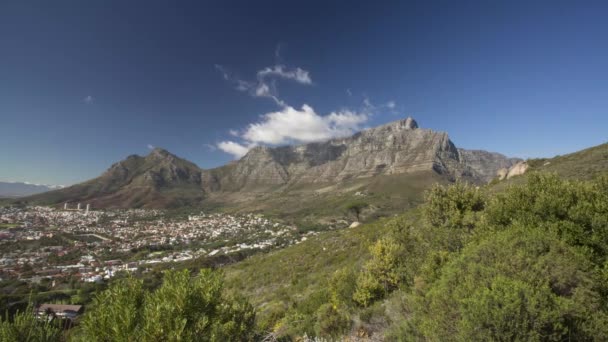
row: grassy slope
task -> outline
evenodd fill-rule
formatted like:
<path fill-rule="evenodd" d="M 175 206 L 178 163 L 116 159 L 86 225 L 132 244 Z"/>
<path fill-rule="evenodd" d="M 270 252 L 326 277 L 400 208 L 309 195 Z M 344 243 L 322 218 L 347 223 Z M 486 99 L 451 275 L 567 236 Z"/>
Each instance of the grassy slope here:
<path fill-rule="evenodd" d="M 316 187 L 300 190 L 292 189 L 288 191 L 262 195 L 255 199 L 240 203 L 210 203 L 210 208 L 222 207 L 222 210 L 229 212 L 262 212 L 267 215 L 302 225 L 324 223 L 339 219 L 354 220 L 353 216 L 347 213 L 346 204 L 354 200 L 366 202 L 371 205 L 362 215 L 363 221 L 371 221 L 379 217 L 395 215 L 416 206 L 421 202 L 424 191 L 437 182 L 447 182 L 446 178 L 430 171 L 406 174 L 377 176 L 372 178 L 366 178 L 347 181 L 338 185 L 313 185 Z M 362 192 L 366 196 L 356 196 L 356 192 Z"/>
<path fill-rule="evenodd" d="M 560 176 L 569 179 L 575 179 L 588 180 L 608 171 L 608 143 L 607 143 L 569 154 L 552 158 L 533 159 L 527 160 L 529 168 L 524 176 L 515 177 L 505 181 L 500 182 L 494 186 L 494 191 L 499 191 L 512 184 L 521 184 L 525 183 L 527 175 L 533 172 L 547 172 L 556 173 Z"/>
<path fill-rule="evenodd" d="M 599 174 L 608 170 L 608 144 L 604 144 L 593 147 L 577 152 L 549 159 L 534 159 L 529 161 L 532 170 L 551 172 L 556 172 L 561 176 L 567 178 L 586 179 L 590 179 Z"/>
<path fill-rule="evenodd" d="M 368 246 L 388 231 L 386 223 L 394 218 L 384 218 L 371 223 L 352 228 L 323 232 L 297 245 L 266 254 L 258 254 L 243 261 L 225 268 L 227 288 L 243 293 L 257 307 L 262 318 L 269 314 L 267 309 L 279 306 L 286 309 L 291 305 L 303 302 L 327 288 L 328 281 L 336 270 L 343 268 L 358 269 L 362 262 L 366 260 L 369 254 Z M 399 217 L 413 222 L 418 219 L 417 210 L 410 210 Z"/>

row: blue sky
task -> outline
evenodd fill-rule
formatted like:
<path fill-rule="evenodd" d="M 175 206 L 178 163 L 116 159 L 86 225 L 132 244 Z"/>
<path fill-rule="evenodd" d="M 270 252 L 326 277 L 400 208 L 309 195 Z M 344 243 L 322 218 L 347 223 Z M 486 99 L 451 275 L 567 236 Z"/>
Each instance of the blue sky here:
<path fill-rule="evenodd" d="M 450 1 L 348 2 L 210 1 L 1 1 L 0 6 L 0 180 L 67 185 L 97 176 L 115 162 L 131 154 L 146 154 L 150 146 L 160 146 L 205 168 L 222 165 L 254 145 L 300 143 L 340 135 L 413 115 L 421 127 L 447 131 L 459 147 L 490 150 L 521 157 L 550 157 L 606 142 L 608 123 L 608 3 L 604 1 L 537 1 Z"/>

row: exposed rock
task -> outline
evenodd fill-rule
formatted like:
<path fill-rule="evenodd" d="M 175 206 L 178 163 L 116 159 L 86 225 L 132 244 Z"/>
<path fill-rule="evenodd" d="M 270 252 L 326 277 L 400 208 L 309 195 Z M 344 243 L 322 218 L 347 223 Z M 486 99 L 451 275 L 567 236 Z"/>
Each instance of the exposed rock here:
<path fill-rule="evenodd" d="M 507 168 L 502 168 L 499 170 L 498 171 L 496 176 L 497 176 L 499 180 L 504 180 L 506 177 L 508 173 L 509 169 Z"/>
<path fill-rule="evenodd" d="M 501 154 L 479 150 L 469 150 L 459 149 L 460 156 L 464 163 L 475 172 L 476 176 L 477 177 L 485 182 L 489 182 L 503 169 L 508 169 L 522 159 L 515 158 L 509 158 Z"/>
<path fill-rule="evenodd" d="M 525 173 L 529 166 L 528 165 L 525 161 L 521 161 L 516 164 L 510 168 L 506 177 L 506 179 L 509 179 L 515 176 L 523 175 Z"/>
<path fill-rule="evenodd" d="M 418 124 L 417 123 L 413 118 L 409 117 L 405 120 L 405 128 L 408 129 L 414 129 L 418 128 Z"/>
<path fill-rule="evenodd" d="M 350 228 L 355 228 L 361 225 L 361 223 L 357 221 L 355 221 L 351 223 L 349 227 Z"/>

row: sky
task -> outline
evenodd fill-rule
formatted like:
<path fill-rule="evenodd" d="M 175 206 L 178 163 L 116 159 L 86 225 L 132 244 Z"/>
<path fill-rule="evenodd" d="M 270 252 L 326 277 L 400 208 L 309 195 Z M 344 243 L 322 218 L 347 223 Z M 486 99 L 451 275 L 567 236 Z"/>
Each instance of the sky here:
<path fill-rule="evenodd" d="M 96 177 L 114 163 L 132 154 L 146 155 L 152 147 L 162 147 L 205 168 L 217 167 L 243 155 L 251 146 L 297 144 L 328 139 L 411 116 L 424 128 L 447 132 L 459 148 L 482 149 L 519 157 L 551 157 L 607 142 L 608 123 L 608 2 L 604 1 L 293 1 L 18 1 L 0 1 L 0 181 L 25 181 L 35 183 L 68 185 Z"/>

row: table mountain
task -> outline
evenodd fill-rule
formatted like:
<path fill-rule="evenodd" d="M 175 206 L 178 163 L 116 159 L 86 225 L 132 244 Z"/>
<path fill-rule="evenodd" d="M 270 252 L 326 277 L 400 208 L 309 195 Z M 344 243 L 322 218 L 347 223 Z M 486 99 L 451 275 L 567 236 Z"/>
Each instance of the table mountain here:
<path fill-rule="evenodd" d="M 449 138 L 447 133 L 418 128 L 416 121 L 412 117 L 360 132 L 350 137 L 296 146 L 267 147 L 263 146 L 255 147 L 237 162 L 215 169 L 203 171 L 203 188 L 208 192 L 284 188 L 319 183 L 335 184 L 345 180 L 357 178 L 368 178 L 380 175 L 391 175 L 425 171 L 433 171 L 452 179 L 465 179 L 475 182 L 487 182 L 495 177 L 499 169 L 508 168 L 518 162 L 518 158 L 508 158 L 500 154 L 477 150 L 466 150 L 457 148 Z"/>

